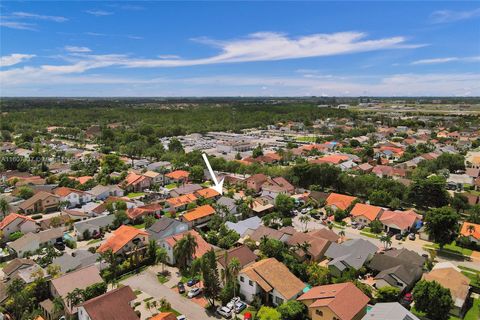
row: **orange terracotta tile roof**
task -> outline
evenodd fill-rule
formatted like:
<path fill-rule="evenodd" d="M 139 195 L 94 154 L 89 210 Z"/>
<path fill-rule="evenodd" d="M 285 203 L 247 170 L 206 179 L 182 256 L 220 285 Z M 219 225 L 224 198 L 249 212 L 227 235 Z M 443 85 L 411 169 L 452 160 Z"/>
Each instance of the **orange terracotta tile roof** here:
<path fill-rule="evenodd" d="M 384 225 L 393 225 L 403 230 L 413 226 L 416 221 L 421 218 L 412 210 L 402 211 L 384 211 L 379 219 Z"/>
<path fill-rule="evenodd" d="M 147 178 L 145 177 L 137 174 L 133 172 L 130 172 L 125 179 L 126 184 L 129 185 L 137 184 L 138 183 Z"/>
<path fill-rule="evenodd" d="M 349 159 L 348 156 L 342 155 L 327 155 L 327 156 L 310 161 L 312 163 L 323 163 L 338 164 L 342 162 L 346 161 Z"/>
<path fill-rule="evenodd" d="M 131 208 L 127 210 L 127 216 L 132 220 L 145 215 L 155 213 L 156 211 L 160 211 L 164 208 L 159 204 L 150 204 L 148 205 L 142 206 L 134 208 Z"/>
<path fill-rule="evenodd" d="M 0 229 L 3 229 L 11 223 L 18 218 L 19 218 L 25 221 L 30 221 L 34 222 L 36 221 L 27 216 L 22 215 L 15 213 L 11 213 L 5 217 L 0 223 Z"/>
<path fill-rule="evenodd" d="M 343 283 L 319 286 L 312 288 L 297 299 L 300 301 L 309 300 L 315 300 L 309 307 L 311 308 L 322 307 L 327 307 L 337 315 L 340 320 L 351 320 L 366 307 L 370 299 L 366 295 L 351 282 Z"/>
<path fill-rule="evenodd" d="M 61 197 L 63 197 L 67 196 L 72 193 L 83 194 L 84 192 L 80 190 L 75 189 L 66 187 L 60 187 L 53 190 L 53 193 Z"/>
<path fill-rule="evenodd" d="M 136 237 L 140 235 L 143 235 L 148 237 L 148 233 L 142 230 L 137 229 L 131 226 L 123 225 L 121 227 L 114 231 L 112 236 L 105 241 L 97 250 L 99 252 L 103 252 L 107 251 L 111 249 L 115 253 L 119 251 L 122 248 L 128 243 Z"/>
<path fill-rule="evenodd" d="M 371 221 L 375 220 L 378 216 L 383 210 L 381 207 L 370 205 L 369 204 L 357 203 L 352 209 L 350 213 L 353 217 L 364 216 L 369 220 Z"/>
<path fill-rule="evenodd" d="M 174 314 L 170 312 L 162 312 L 158 314 L 151 318 L 149 319 L 152 320 L 175 320 L 177 319 L 175 315 L 176 314 Z"/>
<path fill-rule="evenodd" d="M 92 179 L 94 178 L 91 176 L 82 176 L 80 177 L 76 177 L 75 180 L 79 182 L 81 184 L 83 184 L 87 182 Z"/>
<path fill-rule="evenodd" d="M 335 206 L 339 209 L 344 210 L 348 208 L 351 204 L 351 203 L 357 199 L 357 197 L 334 193 L 331 193 L 327 198 L 325 203 L 329 206 Z"/>
<path fill-rule="evenodd" d="M 468 237 L 472 237 L 478 240 L 480 240 L 480 225 L 468 222 L 464 222 L 460 231 L 460 234 L 463 236 Z M 472 226 L 473 228 L 469 227 Z"/>
<path fill-rule="evenodd" d="M 189 177 L 189 172 L 184 170 L 175 170 L 175 171 L 165 174 L 165 176 L 171 179 L 177 180 L 181 179 L 185 179 Z"/>
<path fill-rule="evenodd" d="M 195 192 L 196 196 L 205 198 L 206 199 L 212 198 L 220 195 L 217 191 L 211 188 L 204 188 L 206 189 L 202 189 Z"/>
<path fill-rule="evenodd" d="M 170 206 L 170 207 L 174 208 L 182 206 L 188 204 L 197 200 L 197 197 L 193 194 L 187 194 L 185 195 L 180 195 L 182 196 L 167 199 L 166 201 Z"/>
<path fill-rule="evenodd" d="M 196 208 L 190 211 L 189 211 L 183 215 L 183 218 L 188 221 L 192 221 L 215 214 L 215 210 L 212 206 L 208 205 L 204 205 Z"/>
<path fill-rule="evenodd" d="M 211 245 L 206 242 L 197 231 L 193 230 L 190 230 L 164 239 L 165 243 L 166 242 L 173 248 L 177 242 L 183 238 L 186 234 L 191 234 L 196 240 L 197 246 L 195 250 L 194 257 L 195 258 L 200 258 L 206 253 L 212 249 Z"/>

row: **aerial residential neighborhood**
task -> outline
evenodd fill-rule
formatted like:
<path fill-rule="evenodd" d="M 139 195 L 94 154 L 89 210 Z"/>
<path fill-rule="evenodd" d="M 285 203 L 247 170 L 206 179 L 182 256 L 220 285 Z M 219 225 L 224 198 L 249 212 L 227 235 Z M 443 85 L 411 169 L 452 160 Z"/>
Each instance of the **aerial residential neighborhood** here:
<path fill-rule="evenodd" d="M 192 1 L 5 1 L 1 3 L 0 98 L 0 320 L 480 320 L 480 37 L 480 9 L 477 3 L 464 1 Z"/>

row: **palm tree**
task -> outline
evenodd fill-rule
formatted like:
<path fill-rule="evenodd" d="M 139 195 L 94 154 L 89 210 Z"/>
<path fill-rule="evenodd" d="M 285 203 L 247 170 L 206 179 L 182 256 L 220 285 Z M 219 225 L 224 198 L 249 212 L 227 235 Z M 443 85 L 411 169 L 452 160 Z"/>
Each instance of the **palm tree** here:
<path fill-rule="evenodd" d="M 387 249 L 392 243 L 391 236 L 387 235 L 383 235 L 385 236 L 381 236 L 379 240 L 380 240 L 380 242 L 384 244 L 384 248 Z"/>
<path fill-rule="evenodd" d="M 310 249 L 311 245 L 311 244 L 305 241 L 302 243 L 298 243 L 293 247 L 294 249 L 294 251 L 302 251 L 306 257 L 307 255 L 308 257 L 308 250 Z"/>
<path fill-rule="evenodd" d="M 191 261 L 198 245 L 196 239 L 191 233 L 188 233 L 174 245 L 173 252 L 176 262 L 180 269 L 185 269 Z"/>
<path fill-rule="evenodd" d="M 151 261 L 155 263 L 156 262 L 156 258 L 157 250 L 158 246 L 155 240 L 150 240 L 148 244 L 147 253 L 148 256 Z"/>
<path fill-rule="evenodd" d="M 302 215 L 301 217 L 300 215 L 299 221 L 304 224 L 304 232 L 306 232 L 307 231 L 308 223 L 309 222 L 311 221 L 311 217 L 307 215 Z"/>
<path fill-rule="evenodd" d="M 342 230 L 338 233 L 341 238 L 342 242 L 343 242 L 345 236 L 345 232 L 346 231 Z"/>
<path fill-rule="evenodd" d="M 155 264 L 156 264 L 160 263 L 162 266 L 162 272 L 164 272 L 165 266 L 165 265 L 167 262 L 168 254 L 165 248 L 157 248 L 155 259 Z"/>
<path fill-rule="evenodd" d="M 57 297 L 53 299 L 52 304 L 53 302 L 53 307 L 52 311 L 54 315 L 56 315 L 60 312 L 64 310 L 64 305 L 62 299 L 59 297 Z"/>
<path fill-rule="evenodd" d="M 6 199 L 3 196 L 0 200 L 0 212 L 1 212 L 3 217 L 5 217 L 10 209 L 10 206 Z"/>
<path fill-rule="evenodd" d="M 468 225 L 467 227 L 467 231 L 471 234 L 473 234 L 475 231 L 476 230 L 474 225 Z"/>
<path fill-rule="evenodd" d="M 116 255 L 115 255 L 111 249 L 101 253 L 100 254 L 99 260 L 102 261 L 102 259 L 105 263 L 109 264 L 109 268 L 112 274 L 111 284 L 112 283 L 113 285 L 116 281 L 116 275 L 118 270 L 117 259 Z"/>

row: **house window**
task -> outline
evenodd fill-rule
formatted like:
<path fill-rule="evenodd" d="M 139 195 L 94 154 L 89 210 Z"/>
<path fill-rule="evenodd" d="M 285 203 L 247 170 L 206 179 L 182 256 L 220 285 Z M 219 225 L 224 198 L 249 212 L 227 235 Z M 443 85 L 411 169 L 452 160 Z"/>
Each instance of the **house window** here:
<path fill-rule="evenodd" d="M 242 276 L 240 276 L 240 281 L 243 282 L 244 282 L 244 277 Z"/>
<path fill-rule="evenodd" d="M 252 286 L 253 286 L 253 281 L 249 280 L 249 285 Z"/>
<path fill-rule="evenodd" d="M 339 318 L 335 317 L 333 317 L 333 320 L 341 320 Z"/>
<path fill-rule="evenodd" d="M 282 298 L 276 297 L 275 298 L 275 304 L 280 305 L 282 304 L 284 300 Z"/>
<path fill-rule="evenodd" d="M 322 311 L 317 309 L 316 312 L 315 310 L 316 315 L 323 316 L 323 312 Z"/>

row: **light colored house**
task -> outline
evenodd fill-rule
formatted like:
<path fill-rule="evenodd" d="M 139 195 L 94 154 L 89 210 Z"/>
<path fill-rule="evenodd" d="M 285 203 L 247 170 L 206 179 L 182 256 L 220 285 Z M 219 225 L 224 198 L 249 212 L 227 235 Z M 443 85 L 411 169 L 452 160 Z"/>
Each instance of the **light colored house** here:
<path fill-rule="evenodd" d="M 53 245 L 57 240 L 61 240 L 63 237 L 63 228 L 53 228 L 55 229 L 50 229 L 36 233 L 31 232 L 26 234 L 20 238 L 14 241 L 9 243 L 8 246 L 16 252 L 18 257 L 24 257 L 25 253 L 29 252 L 32 253 L 36 250 L 42 247 L 49 245 Z"/>
<path fill-rule="evenodd" d="M 349 208 L 356 199 L 357 201 L 357 197 L 350 196 L 336 193 L 330 193 L 330 194 L 326 199 L 326 206 L 330 207 L 334 210 L 345 210 Z"/>
<path fill-rule="evenodd" d="M 27 214 L 32 214 L 42 212 L 46 212 L 53 211 L 57 210 L 60 199 L 57 195 L 42 191 L 40 191 L 28 199 L 23 202 L 19 205 L 19 209 L 23 212 Z"/>
<path fill-rule="evenodd" d="M 401 232 L 408 232 L 414 229 L 417 223 L 422 218 L 416 213 L 412 210 L 402 211 L 384 211 L 381 215 L 379 219 L 383 225 L 386 232 L 400 233 Z"/>
<path fill-rule="evenodd" d="M 62 202 L 67 202 L 69 203 L 69 207 L 75 207 L 92 201 L 92 195 L 86 192 L 66 187 L 60 187 L 53 190 L 53 193 L 59 197 L 61 203 Z"/>
<path fill-rule="evenodd" d="M 462 319 L 467 307 L 470 294 L 470 284 L 471 280 L 460 272 L 462 271 L 449 262 L 446 263 L 442 263 L 436 264 L 430 272 L 423 275 L 423 280 L 430 281 L 437 281 L 441 286 L 450 290 L 454 304 L 454 306 L 450 311 L 451 314 Z"/>
<path fill-rule="evenodd" d="M 193 194 L 185 194 L 187 195 L 182 195 L 178 197 L 172 198 L 170 198 L 165 201 L 166 207 L 171 212 L 176 212 L 185 210 L 187 208 L 188 204 L 195 202 L 198 198 Z"/>
<path fill-rule="evenodd" d="M 401 305 L 400 303 L 396 302 L 391 302 L 381 303 L 381 302 L 375 304 L 361 320 L 383 320 L 387 319 L 392 320 L 421 320 L 408 310 Z"/>
<path fill-rule="evenodd" d="M 360 320 L 366 313 L 367 305 L 370 299 L 359 289 L 351 282 L 342 283 L 326 285 L 314 287 L 299 297 L 297 300 L 307 305 L 309 318 L 313 320 Z"/>
<path fill-rule="evenodd" d="M 217 268 L 221 276 L 225 274 L 226 269 L 234 258 L 238 259 L 239 264 L 241 269 L 245 268 L 255 262 L 259 258 L 256 254 L 246 246 L 242 245 L 243 246 L 235 247 L 222 253 L 218 255 L 217 260 Z"/>
<path fill-rule="evenodd" d="M 88 191 L 96 200 L 104 200 L 110 196 L 119 197 L 125 196 L 124 195 L 124 190 L 119 187 L 116 185 L 108 185 L 106 186 L 100 185 L 95 186 L 95 187 Z"/>
<path fill-rule="evenodd" d="M 164 182 L 164 175 L 158 172 L 149 170 L 149 171 L 144 172 L 143 175 L 151 179 L 153 185 L 154 184 L 163 184 Z"/>
<path fill-rule="evenodd" d="M 160 247 L 164 248 L 167 252 L 167 263 L 172 264 L 170 265 L 175 265 L 176 262 L 174 254 L 174 248 L 176 243 L 184 237 L 187 233 L 191 235 L 195 238 L 197 245 L 193 258 L 200 258 L 207 252 L 213 248 L 201 237 L 201 236 L 197 231 L 193 230 L 189 230 L 184 232 L 167 237 L 162 239 L 158 242 Z"/>
<path fill-rule="evenodd" d="M 356 222 L 364 225 L 368 225 L 379 217 L 383 211 L 383 208 L 380 207 L 367 204 L 360 203 L 356 203 L 354 207 L 352 209 L 350 213 L 351 217 L 352 215 L 352 220 Z"/>
<path fill-rule="evenodd" d="M 285 178 L 281 177 L 277 177 L 275 178 L 269 179 L 264 183 L 263 183 L 261 187 L 262 191 L 261 195 L 264 196 L 268 196 L 274 199 L 280 194 L 283 194 L 290 195 L 294 194 L 295 189 L 294 186 L 289 183 Z"/>
<path fill-rule="evenodd" d="M 136 248 L 140 248 L 144 247 L 148 244 L 149 238 L 148 233 L 144 231 L 131 226 L 123 225 L 113 232 L 112 236 L 99 246 L 98 250 L 96 251 L 101 253 L 110 250 L 115 254 L 127 254 Z"/>
<path fill-rule="evenodd" d="M 305 284 L 293 274 L 285 265 L 274 258 L 267 258 L 254 263 L 241 270 L 238 275 L 238 279 L 240 286 L 240 294 L 244 296 L 247 302 L 251 302 L 256 295 L 260 296 L 264 304 L 268 304 L 279 305 L 287 301 L 295 299 L 302 294 Z"/>
<path fill-rule="evenodd" d="M 215 213 L 215 209 L 212 206 L 208 205 L 204 205 L 195 208 L 187 212 L 180 217 L 181 221 L 187 223 L 188 227 L 190 228 L 204 224 L 208 222 L 212 218 Z"/>
<path fill-rule="evenodd" d="M 75 235 L 77 240 L 83 240 L 83 234 L 87 229 L 91 236 L 96 233 L 100 233 L 101 229 L 105 228 L 113 224 L 114 219 L 115 219 L 114 215 L 104 215 L 106 216 L 101 216 L 77 222 L 74 223 L 74 229 Z"/>
<path fill-rule="evenodd" d="M 185 183 L 188 181 L 189 173 L 188 171 L 182 170 L 176 170 L 169 173 L 165 174 L 165 182 L 166 184 L 173 183 Z"/>
<path fill-rule="evenodd" d="M 77 313 L 77 306 L 71 306 L 67 299 L 68 294 L 76 289 L 85 289 L 90 286 L 99 283 L 104 282 L 100 275 L 99 269 L 95 266 L 89 266 L 63 275 L 51 280 L 50 285 L 50 290 L 51 294 L 54 298 L 58 297 L 62 299 L 64 303 L 66 313 L 69 315 L 73 315 Z"/>
<path fill-rule="evenodd" d="M 0 229 L 2 232 L 3 237 L 8 238 L 12 233 L 17 232 L 21 232 L 24 234 L 36 231 L 38 227 L 37 226 L 35 220 L 27 216 L 22 215 L 14 213 L 11 213 L 3 219 L 0 223 Z"/>
<path fill-rule="evenodd" d="M 167 237 L 188 231 L 188 224 L 181 222 L 177 220 L 166 217 L 162 217 L 153 224 L 153 225 L 145 230 L 149 233 L 150 239 L 155 239 L 153 240 L 159 241 Z"/>
<path fill-rule="evenodd" d="M 134 311 L 134 300 L 137 298 L 130 286 L 123 286 L 105 293 L 99 296 L 84 302 L 78 306 L 78 320 L 107 320 L 111 319 L 132 320 L 138 320 L 140 319 Z"/>

